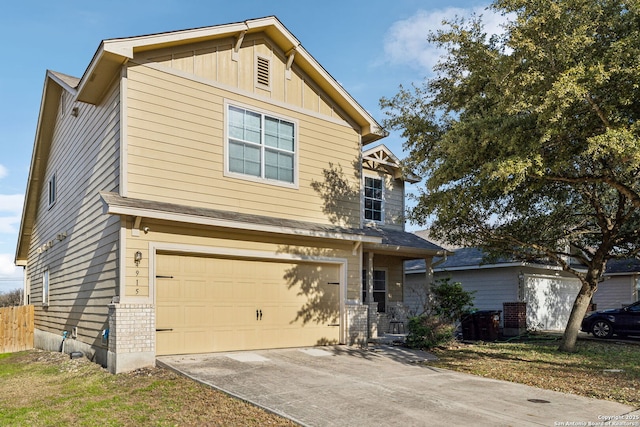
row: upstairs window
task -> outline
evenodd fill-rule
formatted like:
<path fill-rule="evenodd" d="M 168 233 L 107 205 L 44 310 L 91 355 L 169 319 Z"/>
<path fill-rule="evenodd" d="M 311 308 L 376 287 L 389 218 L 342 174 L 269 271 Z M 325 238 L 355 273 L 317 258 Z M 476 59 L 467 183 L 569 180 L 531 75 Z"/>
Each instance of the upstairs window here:
<path fill-rule="evenodd" d="M 296 178 L 296 130 L 293 122 L 229 105 L 228 112 L 228 171 L 232 174 L 239 174 L 251 179 L 266 180 L 278 183 L 295 184 Z"/>
<path fill-rule="evenodd" d="M 365 219 L 367 220 L 381 222 L 383 219 L 383 179 L 379 178 L 365 177 L 364 211 Z"/>
<path fill-rule="evenodd" d="M 48 206 L 50 207 L 55 203 L 56 199 L 56 194 L 57 190 L 56 185 L 56 174 L 54 173 L 51 177 L 48 182 Z"/>

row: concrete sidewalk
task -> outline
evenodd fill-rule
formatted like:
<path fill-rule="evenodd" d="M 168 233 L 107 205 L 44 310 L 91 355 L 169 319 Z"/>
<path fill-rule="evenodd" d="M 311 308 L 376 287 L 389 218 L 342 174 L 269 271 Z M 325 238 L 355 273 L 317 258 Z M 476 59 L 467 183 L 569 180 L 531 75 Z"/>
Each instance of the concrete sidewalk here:
<path fill-rule="evenodd" d="M 586 398 L 429 367 L 419 363 L 431 356 L 427 353 L 390 346 L 377 346 L 366 350 L 344 346 L 158 357 L 158 364 L 177 371 L 191 378 L 307 426 L 366 426 L 377 425 L 400 426 L 530 426 L 587 425 L 604 421 L 633 412 L 634 408 L 617 403 Z M 626 421 L 640 427 L 640 419 L 616 419 Z"/>

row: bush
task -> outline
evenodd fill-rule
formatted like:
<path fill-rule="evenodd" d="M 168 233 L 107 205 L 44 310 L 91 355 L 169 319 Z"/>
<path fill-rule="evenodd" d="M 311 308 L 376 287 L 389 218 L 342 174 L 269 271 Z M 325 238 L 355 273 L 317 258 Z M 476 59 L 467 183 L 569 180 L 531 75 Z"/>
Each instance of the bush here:
<path fill-rule="evenodd" d="M 433 284 L 431 288 L 432 298 L 432 308 L 433 314 L 451 322 L 457 322 L 473 308 L 473 296 L 476 291 L 465 291 L 460 282 L 455 282 L 451 283 L 449 278 L 439 279 L 436 284 Z"/>
<path fill-rule="evenodd" d="M 447 344 L 454 340 L 455 325 L 436 316 L 422 315 L 410 319 L 408 325 L 408 332 L 406 340 L 407 346 L 411 348 L 429 349 Z"/>
<path fill-rule="evenodd" d="M 460 282 L 451 283 L 449 278 L 439 280 L 436 284 L 432 284 L 430 297 L 431 305 L 423 314 L 409 319 L 406 343 L 411 348 L 429 349 L 447 344 L 454 340 L 456 328 L 456 324 L 462 317 L 470 312 L 473 306 L 473 292 L 464 291 Z"/>

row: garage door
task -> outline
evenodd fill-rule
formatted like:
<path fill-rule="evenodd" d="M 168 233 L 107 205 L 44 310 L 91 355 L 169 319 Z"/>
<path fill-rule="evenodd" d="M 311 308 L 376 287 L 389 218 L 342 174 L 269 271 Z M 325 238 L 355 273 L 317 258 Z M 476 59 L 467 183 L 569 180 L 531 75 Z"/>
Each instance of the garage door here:
<path fill-rule="evenodd" d="M 525 290 L 524 294 L 527 305 L 527 325 L 535 329 L 552 330 L 564 330 L 568 322 L 569 316 L 576 297 L 580 289 L 581 285 L 578 279 L 574 279 L 559 277 L 529 275 L 525 277 Z"/>
<path fill-rule="evenodd" d="M 267 261 L 159 254 L 156 263 L 156 354 L 161 355 L 307 346 L 339 343 L 339 309 L 340 305 L 339 266 L 331 264 L 287 263 Z"/>

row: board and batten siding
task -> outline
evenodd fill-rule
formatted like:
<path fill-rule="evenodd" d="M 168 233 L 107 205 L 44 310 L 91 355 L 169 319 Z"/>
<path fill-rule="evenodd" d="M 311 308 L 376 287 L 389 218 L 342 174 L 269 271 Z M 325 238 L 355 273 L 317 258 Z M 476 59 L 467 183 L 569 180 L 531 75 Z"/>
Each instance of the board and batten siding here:
<path fill-rule="evenodd" d="M 249 92 L 229 91 L 212 81 L 208 83 L 161 67 L 131 64 L 128 68 L 127 132 L 128 136 L 127 171 L 127 196 L 145 199 L 319 223 L 352 226 L 360 226 L 359 160 L 360 150 L 360 135 L 344 121 L 317 113 L 311 114 L 299 107 L 252 96 Z M 292 188 L 228 176 L 224 174 L 225 102 L 292 120 L 298 125 L 296 146 L 298 186 Z M 326 176 L 338 172 L 344 185 L 324 182 Z M 314 188 L 323 183 L 328 195 Z M 340 206 L 332 213 L 330 206 Z"/>
<path fill-rule="evenodd" d="M 119 191 L 120 96 L 119 82 L 115 82 L 99 106 L 75 102 L 71 94 L 63 90 L 38 203 L 37 215 L 31 236 L 26 274 L 30 287 L 29 302 L 35 306 L 35 328 L 59 335 L 77 326 L 77 339 L 91 345 L 100 345 L 102 329 L 108 328 L 107 306 L 117 293 L 118 271 L 118 244 L 120 225 L 120 218 L 104 214 L 99 191 Z M 45 270 L 49 270 L 49 306 L 42 305 L 42 278 Z M 56 178 L 56 202 L 49 208 L 47 182 L 55 172 Z M 78 107 L 77 117 L 71 114 L 73 107 Z"/>
<path fill-rule="evenodd" d="M 155 63 L 207 81 L 211 81 L 265 98 L 274 100 L 340 120 L 344 119 L 343 115 L 317 85 L 296 66 L 295 61 L 287 73 L 287 58 L 283 52 L 262 34 L 246 35 L 238 52 L 237 60 L 233 60 L 233 52 L 236 40 L 230 37 L 193 44 L 188 47 L 181 46 L 140 53 L 141 61 Z M 268 60 L 269 74 L 269 82 L 267 86 L 256 82 L 256 74 L 258 57 Z"/>
<path fill-rule="evenodd" d="M 150 243 L 157 245 L 177 245 L 181 248 L 201 248 L 205 257 L 207 252 L 221 249 L 242 252 L 246 250 L 275 254 L 275 259 L 279 255 L 294 255 L 310 258 L 311 263 L 314 258 L 347 259 L 347 299 L 358 300 L 360 289 L 360 252 L 353 253 L 353 243 L 330 240 L 322 240 L 293 236 L 276 236 L 268 234 L 245 232 L 241 230 L 228 230 L 203 226 L 143 219 L 140 227 L 148 227 L 148 233 L 141 233 L 137 236 L 132 236 L 133 220 L 127 220 L 126 245 L 126 278 L 125 301 L 134 302 L 135 298 L 148 299 L 154 294 L 150 288 L 150 269 L 149 260 L 153 254 L 149 253 Z M 142 261 L 136 267 L 133 257 L 136 251 L 142 252 Z"/>

